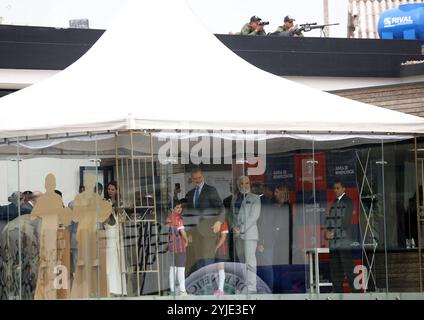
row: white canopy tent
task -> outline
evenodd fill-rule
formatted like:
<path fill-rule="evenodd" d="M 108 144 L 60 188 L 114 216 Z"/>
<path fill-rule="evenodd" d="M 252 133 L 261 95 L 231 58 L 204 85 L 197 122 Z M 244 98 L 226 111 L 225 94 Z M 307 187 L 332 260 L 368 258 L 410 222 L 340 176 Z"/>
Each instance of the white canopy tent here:
<path fill-rule="evenodd" d="M 111 29 L 107 31 L 88 53 L 66 70 L 44 81 L 1 99 L 0 138 L 113 130 L 152 129 L 161 130 L 190 129 L 213 130 L 260 130 L 298 132 L 369 133 L 424 133 L 424 119 L 349 100 L 300 85 L 259 70 L 234 54 L 216 39 L 197 19 L 183 0 L 159 0 L 151 1 L 129 0 Z"/>
<path fill-rule="evenodd" d="M 122 193 L 130 196 L 135 203 L 135 180 L 143 176 L 142 170 L 138 169 L 138 175 L 130 168 L 128 158 L 136 152 L 149 152 L 150 135 L 139 134 L 136 146 L 125 133 L 116 138 L 112 131 L 142 130 L 153 131 L 153 139 L 170 138 L 175 133 L 178 139 L 190 139 L 192 134 L 185 135 L 186 130 L 265 131 L 251 137 L 254 139 L 268 139 L 267 154 L 302 149 L 315 154 L 314 142 L 322 143 L 317 149 L 331 149 L 369 143 L 373 138 L 376 142 L 405 139 L 410 135 L 424 133 L 424 119 L 357 102 L 319 91 L 278 77 L 256 68 L 234 54 L 209 32 L 193 14 L 184 0 L 128 0 L 127 4 L 111 29 L 78 61 L 64 71 L 42 82 L 0 99 L 2 114 L 0 118 L 0 139 L 19 139 L 17 143 L 6 141 L 0 147 L 0 156 L 14 161 L 0 161 L 0 174 L 8 180 L 8 186 L 0 186 L 0 195 L 8 195 L 11 191 L 42 188 L 32 183 L 43 183 L 46 172 L 58 172 L 57 186 L 67 195 L 74 195 L 81 180 L 75 173 L 83 166 L 93 166 L 97 175 L 99 161 L 121 158 L 121 162 L 115 161 L 115 171 L 123 170 L 125 159 L 127 175 L 122 175 L 131 187 Z M 237 140 L 239 132 L 213 133 L 223 139 Z M 82 161 L 54 162 L 54 157 Z M 168 175 L 160 172 L 161 184 L 167 181 Z M 34 162 L 19 161 L 34 156 Z M 193 132 L 194 136 L 205 135 L 205 132 Z M 152 163 L 157 152 L 156 148 L 152 153 Z M 152 164 L 151 176 L 156 173 Z M 145 169 L 144 178 L 149 176 Z M 232 178 L 232 172 L 225 175 Z"/>

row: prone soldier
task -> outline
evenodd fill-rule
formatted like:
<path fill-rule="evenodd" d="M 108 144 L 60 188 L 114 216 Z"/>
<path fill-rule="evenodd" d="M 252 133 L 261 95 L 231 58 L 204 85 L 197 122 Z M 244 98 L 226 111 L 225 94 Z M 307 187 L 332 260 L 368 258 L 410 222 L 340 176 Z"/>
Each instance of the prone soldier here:
<path fill-rule="evenodd" d="M 303 37 L 303 34 L 299 29 L 297 25 L 294 24 L 295 19 L 292 16 L 288 15 L 289 16 L 285 16 L 283 25 L 278 27 L 276 31 L 272 34 L 277 35 L 281 34 L 283 33 L 288 35 L 286 36 L 298 36 Z"/>
<path fill-rule="evenodd" d="M 269 22 L 266 22 L 262 21 L 262 19 L 257 16 L 253 16 L 250 18 L 250 22 L 246 23 L 243 27 L 240 33 L 240 35 L 266 35 L 266 33 L 264 29 L 264 26 L 269 24 Z"/>

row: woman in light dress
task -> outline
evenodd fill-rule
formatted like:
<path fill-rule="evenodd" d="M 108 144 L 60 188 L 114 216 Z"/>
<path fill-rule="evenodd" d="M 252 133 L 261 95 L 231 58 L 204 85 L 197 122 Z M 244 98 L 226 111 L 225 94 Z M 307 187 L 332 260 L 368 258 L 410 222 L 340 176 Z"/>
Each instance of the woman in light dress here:
<path fill-rule="evenodd" d="M 110 181 L 107 187 L 107 195 L 106 199 L 111 202 L 113 210 L 108 220 L 105 224 L 106 240 L 106 265 L 107 279 L 109 292 L 111 296 L 123 296 L 127 295 L 126 270 L 122 225 L 120 223 L 120 219 L 118 197 L 118 187 L 116 181 Z"/>

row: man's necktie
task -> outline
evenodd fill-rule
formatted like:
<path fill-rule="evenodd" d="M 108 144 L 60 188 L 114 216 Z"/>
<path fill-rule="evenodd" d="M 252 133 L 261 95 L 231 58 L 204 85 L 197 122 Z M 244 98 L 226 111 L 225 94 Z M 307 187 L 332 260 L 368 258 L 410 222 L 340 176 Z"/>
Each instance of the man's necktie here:
<path fill-rule="evenodd" d="M 196 186 L 195 194 L 194 199 L 194 208 L 198 208 L 199 206 L 200 191 L 200 187 Z"/>
<path fill-rule="evenodd" d="M 238 193 L 235 203 L 235 210 L 234 214 L 237 215 L 238 215 L 243 201 L 244 199 L 243 195 L 240 193 Z"/>

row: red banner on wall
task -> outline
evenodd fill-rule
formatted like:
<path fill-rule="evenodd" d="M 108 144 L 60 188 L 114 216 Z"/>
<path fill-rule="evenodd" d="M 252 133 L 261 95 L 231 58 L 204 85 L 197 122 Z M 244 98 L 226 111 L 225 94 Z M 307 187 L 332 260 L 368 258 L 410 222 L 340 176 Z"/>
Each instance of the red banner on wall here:
<path fill-rule="evenodd" d="M 325 153 L 318 153 L 314 155 L 310 154 L 295 155 L 294 158 L 295 162 L 296 182 L 296 191 L 307 191 L 312 190 L 315 184 L 315 190 L 326 190 L 326 168 Z"/>

